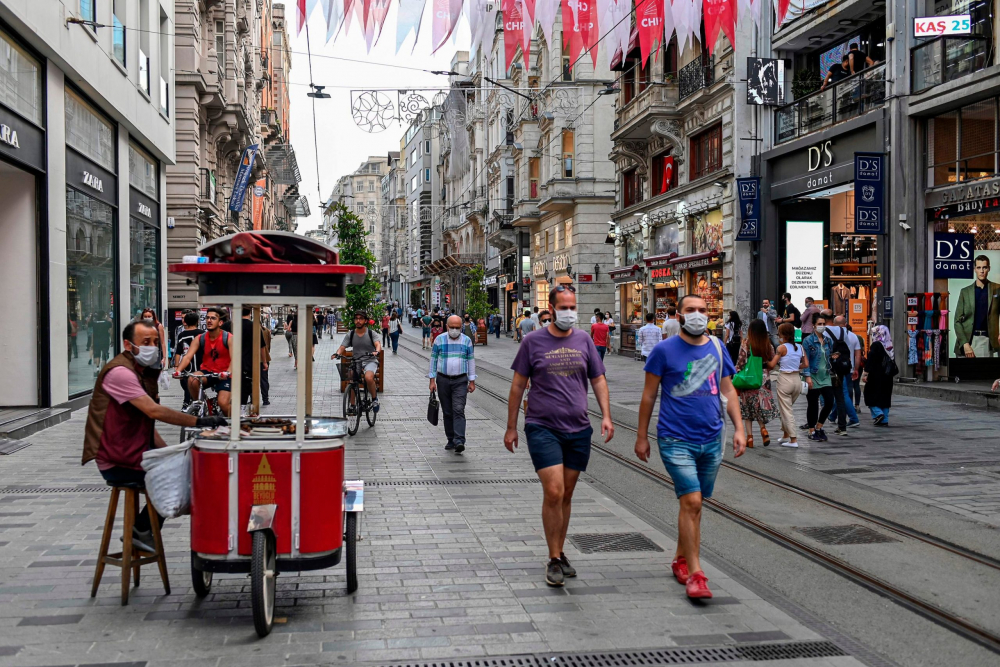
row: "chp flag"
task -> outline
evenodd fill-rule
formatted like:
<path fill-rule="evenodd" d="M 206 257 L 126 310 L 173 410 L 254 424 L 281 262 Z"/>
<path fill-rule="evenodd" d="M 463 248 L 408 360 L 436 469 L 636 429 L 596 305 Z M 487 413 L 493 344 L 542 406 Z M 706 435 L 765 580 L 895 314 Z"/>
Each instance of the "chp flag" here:
<path fill-rule="evenodd" d="M 246 190 L 248 186 L 252 171 L 253 164 L 258 150 L 258 145 L 254 144 L 245 148 L 241 158 L 240 163 L 234 182 L 229 204 L 229 211 L 242 212 Z"/>

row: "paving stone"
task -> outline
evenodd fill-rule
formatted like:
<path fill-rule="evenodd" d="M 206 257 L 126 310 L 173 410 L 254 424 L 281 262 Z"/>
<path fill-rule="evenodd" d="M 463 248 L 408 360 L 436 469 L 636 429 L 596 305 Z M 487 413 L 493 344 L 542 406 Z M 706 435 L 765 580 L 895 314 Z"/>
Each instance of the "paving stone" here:
<path fill-rule="evenodd" d="M 26 617 L 21 619 L 17 626 L 40 626 L 63 625 L 67 625 L 79 623 L 83 619 L 83 615 L 55 615 L 53 616 L 48 616 Z"/>

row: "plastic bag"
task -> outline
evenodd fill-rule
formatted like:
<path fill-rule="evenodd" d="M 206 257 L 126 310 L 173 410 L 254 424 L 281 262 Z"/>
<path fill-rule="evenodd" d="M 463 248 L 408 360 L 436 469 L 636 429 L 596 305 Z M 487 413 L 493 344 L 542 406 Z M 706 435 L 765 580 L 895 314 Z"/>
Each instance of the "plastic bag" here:
<path fill-rule="evenodd" d="M 168 369 L 163 369 L 158 378 L 159 387 L 161 391 L 165 391 L 169 390 L 170 386 L 170 382 L 172 375 Z"/>
<path fill-rule="evenodd" d="M 145 485 L 151 501 L 159 514 L 167 518 L 172 518 L 190 513 L 191 491 L 191 450 L 193 439 L 180 444 L 149 450 L 143 454 L 142 467 L 146 472 Z"/>

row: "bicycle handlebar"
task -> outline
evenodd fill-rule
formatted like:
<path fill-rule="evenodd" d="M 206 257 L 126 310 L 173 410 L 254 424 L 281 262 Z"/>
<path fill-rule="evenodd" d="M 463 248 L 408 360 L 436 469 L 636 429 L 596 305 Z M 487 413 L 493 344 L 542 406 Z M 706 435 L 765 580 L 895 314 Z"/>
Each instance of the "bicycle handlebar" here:
<path fill-rule="evenodd" d="M 231 377 L 231 373 L 227 372 L 216 373 L 206 372 L 194 372 L 190 371 L 180 372 L 175 371 L 173 375 L 174 378 L 185 378 L 189 377 L 208 378 L 228 379 Z"/>

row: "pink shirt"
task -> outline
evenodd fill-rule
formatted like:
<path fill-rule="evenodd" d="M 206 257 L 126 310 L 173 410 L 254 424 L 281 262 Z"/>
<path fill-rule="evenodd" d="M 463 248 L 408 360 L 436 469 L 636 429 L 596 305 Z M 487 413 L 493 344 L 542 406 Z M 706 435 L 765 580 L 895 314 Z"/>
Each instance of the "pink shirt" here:
<path fill-rule="evenodd" d="M 104 377 L 103 388 L 113 400 L 120 404 L 124 404 L 131 400 L 147 395 L 135 373 L 126 367 L 120 366 L 108 371 Z M 105 470 L 115 467 L 119 464 L 108 461 L 104 458 L 105 450 L 101 448 L 97 455 L 96 462 L 99 470 Z"/>

